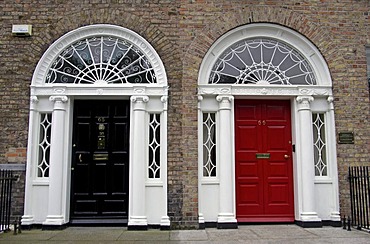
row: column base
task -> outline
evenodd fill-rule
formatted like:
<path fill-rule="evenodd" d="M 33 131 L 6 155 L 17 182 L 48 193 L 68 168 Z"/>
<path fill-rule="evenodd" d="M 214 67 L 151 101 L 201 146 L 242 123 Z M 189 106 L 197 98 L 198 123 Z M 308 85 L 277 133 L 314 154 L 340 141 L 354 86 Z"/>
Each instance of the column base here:
<path fill-rule="evenodd" d="M 300 220 L 296 220 L 295 223 L 300 226 L 306 228 L 319 228 L 323 226 L 322 221 L 318 216 L 316 212 L 304 212 L 300 214 Z"/>
<path fill-rule="evenodd" d="M 47 219 L 42 223 L 44 227 L 45 226 L 60 226 L 65 224 L 65 222 L 63 216 L 59 215 L 49 215 L 45 218 Z"/>
<path fill-rule="evenodd" d="M 321 220 L 318 216 L 316 212 L 302 212 L 300 215 L 300 220 L 303 222 L 321 222 Z"/>
<path fill-rule="evenodd" d="M 199 227 L 197 228 L 201 229 L 205 229 L 206 228 L 205 224 L 205 220 L 203 216 L 204 215 L 200 213 L 198 219 Z"/>
<path fill-rule="evenodd" d="M 217 224 L 217 228 L 220 229 L 236 229 L 238 228 L 238 224 L 236 219 L 234 215 L 235 214 L 229 213 L 221 213 L 218 215 Z"/>
<path fill-rule="evenodd" d="M 160 225 L 160 229 L 163 230 L 170 230 L 170 220 L 168 216 L 162 216 Z"/>
<path fill-rule="evenodd" d="M 333 222 L 341 222 L 341 217 L 339 212 L 335 211 L 336 212 L 332 212 L 330 216 L 330 220 Z"/>
<path fill-rule="evenodd" d="M 128 223 L 127 229 L 130 230 L 148 230 L 147 216 L 131 216 Z"/>
<path fill-rule="evenodd" d="M 21 224 L 22 226 L 26 226 L 30 225 L 29 226 L 33 225 L 34 221 L 34 219 L 32 215 L 23 215 L 21 219 Z"/>

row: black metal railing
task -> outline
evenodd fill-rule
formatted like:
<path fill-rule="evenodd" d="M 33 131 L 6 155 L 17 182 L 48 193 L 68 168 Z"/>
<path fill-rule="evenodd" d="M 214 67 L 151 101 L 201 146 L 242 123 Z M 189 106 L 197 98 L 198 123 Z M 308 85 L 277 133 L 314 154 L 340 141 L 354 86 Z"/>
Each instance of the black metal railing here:
<path fill-rule="evenodd" d="M 17 178 L 13 176 L 13 172 L 9 170 L 0 170 L 0 232 L 10 230 L 11 209 L 12 189 L 12 185 L 14 180 Z"/>
<path fill-rule="evenodd" d="M 357 226 L 358 229 L 370 229 L 369 211 L 370 209 L 370 185 L 369 166 L 358 166 L 354 167 L 349 167 L 349 178 L 350 188 L 351 210 L 351 222 L 352 226 Z"/>

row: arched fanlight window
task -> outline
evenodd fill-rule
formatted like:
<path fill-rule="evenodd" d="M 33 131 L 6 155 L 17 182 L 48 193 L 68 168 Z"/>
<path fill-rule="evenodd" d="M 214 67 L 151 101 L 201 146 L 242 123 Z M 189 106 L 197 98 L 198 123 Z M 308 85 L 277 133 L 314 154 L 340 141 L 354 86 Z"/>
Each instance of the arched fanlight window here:
<path fill-rule="evenodd" d="M 63 50 L 54 61 L 49 69 L 46 78 L 46 83 L 60 83 L 83 84 L 113 84 L 136 83 L 157 83 L 154 70 L 148 59 L 139 48 L 129 41 L 114 37 L 106 36 L 95 36 L 95 37 L 79 40 Z"/>
<path fill-rule="evenodd" d="M 209 84 L 232 84 L 285 85 L 316 85 L 316 79 L 310 65 L 306 59 L 293 48 L 286 44 L 273 39 L 261 38 L 256 38 L 252 39 L 246 39 L 236 42 L 225 50 L 218 58 L 213 66 L 209 80 Z"/>

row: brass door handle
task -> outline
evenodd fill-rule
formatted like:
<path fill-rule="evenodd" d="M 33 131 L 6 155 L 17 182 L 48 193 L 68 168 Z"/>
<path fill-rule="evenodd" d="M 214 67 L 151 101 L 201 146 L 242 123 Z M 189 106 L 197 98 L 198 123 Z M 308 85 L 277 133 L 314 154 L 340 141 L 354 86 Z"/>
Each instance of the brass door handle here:
<path fill-rule="evenodd" d="M 82 161 L 82 155 L 80 153 L 78 157 L 80 164 Z"/>
<path fill-rule="evenodd" d="M 286 159 L 290 158 L 290 156 L 286 154 L 284 156 L 285 160 Z"/>

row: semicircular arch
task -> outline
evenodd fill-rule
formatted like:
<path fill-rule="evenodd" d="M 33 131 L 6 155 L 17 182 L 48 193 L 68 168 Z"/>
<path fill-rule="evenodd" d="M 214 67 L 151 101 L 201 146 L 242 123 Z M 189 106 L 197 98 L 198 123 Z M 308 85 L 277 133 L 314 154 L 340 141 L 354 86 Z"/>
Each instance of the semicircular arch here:
<path fill-rule="evenodd" d="M 126 48 L 130 48 L 131 45 L 135 50 L 135 52 L 138 56 L 138 60 L 143 60 L 148 63 L 152 71 L 155 78 L 155 82 L 145 82 L 150 83 L 145 85 L 152 85 L 167 86 L 167 78 L 164 66 L 158 54 L 148 41 L 132 30 L 119 26 L 107 24 L 97 24 L 95 25 L 91 25 L 78 28 L 67 33 L 55 41 L 45 52 L 39 61 L 36 67 L 32 80 L 32 86 L 44 86 L 48 83 L 46 82 L 51 66 L 61 60 L 65 60 L 65 53 L 68 52 L 68 48 L 74 48 L 76 43 L 78 42 L 82 43 L 89 39 L 98 37 L 99 38 L 110 38 L 115 41 L 119 41 L 128 45 Z M 98 82 L 100 85 L 109 84 L 106 82 Z M 94 69 L 102 69 L 95 65 Z M 65 83 L 62 85 L 70 85 L 72 84 Z M 81 72 L 77 68 L 75 72 Z M 101 81 L 101 79 L 96 79 L 96 81 Z M 104 62 L 100 62 L 101 66 Z M 49 82 L 52 86 L 53 82 Z M 89 82 L 95 84 L 96 82 Z M 102 50 L 99 54 L 103 53 Z"/>
<path fill-rule="evenodd" d="M 231 46 L 247 40 L 259 40 L 266 38 L 269 40 L 276 40 L 277 42 L 286 44 L 302 56 L 302 60 L 305 60 L 311 66 L 313 75 L 316 77 L 316 84 L 312 83 L 309 85 L 327 86 L 331 86 L 332 82 L 328 66 L 325 60 L 316 46 L 309 40 L 306 37 L 295 31 L 286 27 L 280 25 L 268 23 L 254 23 L 241 26 L 231 30 L 215 41 L 206 54 L 201 64 L 198 79 L 198 84 L 203 85 L 208 84 L 211 76 L 212 70 L 220 56 L 224 54 Z"/>

